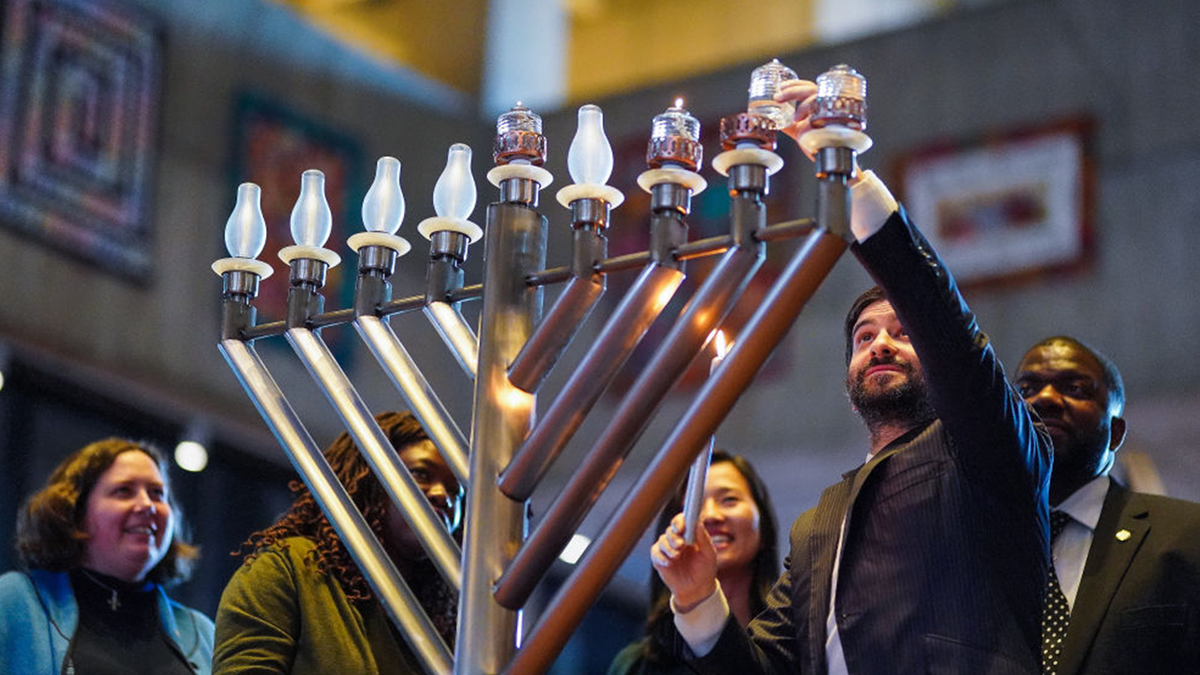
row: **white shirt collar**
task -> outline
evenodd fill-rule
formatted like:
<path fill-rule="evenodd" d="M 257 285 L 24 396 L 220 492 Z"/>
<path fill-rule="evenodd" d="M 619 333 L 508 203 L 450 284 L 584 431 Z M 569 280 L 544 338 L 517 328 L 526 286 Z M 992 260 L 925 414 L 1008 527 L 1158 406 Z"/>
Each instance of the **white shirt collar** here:
<path fill-rule="evenodd" d="M 1078 489 L 1053 509 L 1067 513 L 1076 521 L 1094 531 L 1099 519 L 1105 498 L 1112 481 L 1106 473 L 1096 477 Z"/>

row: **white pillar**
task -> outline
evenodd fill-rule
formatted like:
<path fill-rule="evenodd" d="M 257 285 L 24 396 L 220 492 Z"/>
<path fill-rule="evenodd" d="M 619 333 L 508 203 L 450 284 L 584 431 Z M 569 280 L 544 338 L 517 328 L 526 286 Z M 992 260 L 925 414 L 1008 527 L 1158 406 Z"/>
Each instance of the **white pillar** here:
<path fill-rule="evenodd" d="M 567 47 L 570 27 L 569 16 L 562 0 L 493 0 L 489 2 L 487 38 L 482 77 L 482 114 L 489 119 L 511 108 L 518 100 L 531 109 L 540 113 L 557 109 L 564 103 L 566 94 Z"/>

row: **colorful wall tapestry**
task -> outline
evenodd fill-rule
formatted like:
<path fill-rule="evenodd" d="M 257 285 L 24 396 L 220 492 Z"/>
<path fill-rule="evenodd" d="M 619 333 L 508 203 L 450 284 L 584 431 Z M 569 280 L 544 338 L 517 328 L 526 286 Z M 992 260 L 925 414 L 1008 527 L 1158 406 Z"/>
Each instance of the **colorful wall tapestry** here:
<path fill-rule="evenodd" d="M 108 0 L 2 0 L 0 4 L 3 20 L 3 43 L 0 60 L 0 225 L 31 236 L 68 254 L 132 279 L 144 280 L 152 267 L 151 251 L 153 167 L 160 103 L 160 76 L 163 40 L 156 20 L 143 11 Z"/>

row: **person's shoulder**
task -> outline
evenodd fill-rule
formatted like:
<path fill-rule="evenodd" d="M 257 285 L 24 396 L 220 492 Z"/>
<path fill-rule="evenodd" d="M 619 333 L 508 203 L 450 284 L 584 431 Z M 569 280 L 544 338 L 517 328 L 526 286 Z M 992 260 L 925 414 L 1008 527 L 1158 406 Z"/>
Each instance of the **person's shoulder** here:
<path fill-rule="evenodd" d="M 618 652 L 612 661 L 607 671 L 607 675 L 642 675 L 647 671 L 644 656 L 644 647 L 649 638 L 645 637 L 626 646 Z"/>
<path fill-rule="evenodd" d="M 816 507 L 813 507 L 803 512 L 793 520 L 789 533 L 789 538 L 794 538 L 805 535 L 812 527 L 812 523 L 816 514 Z"/>
<path fill-rule="evenodd" d="M 253 566 L 261 561 L 274 561 L 270 564 L 278 564 L 283 561 L 301 561 L 316 548 L 316 542 L 306 537 L 298 536 L 290 536 L 278 540 L 270 544 L 258 548 L 254 553 L 254 558 L 245 566 Z"/>
<path fill-rule="evenodd" d="M 168 605 L 177 616 L 190 617 L 194 618 L 198 624 L 202 625 L 206 623 L 211 626 L 212 620 L 201 611 L 175 600 L 167 590 L 159 585 L 158 590 L 165 598 Z"/>
<path fill-rule="evenodd" d="M 299 556 L 303 557 L 316 548 L 317 545 L 315 541 L 307 537 L 297 535 L 286 537 L 265 548 L 264 551 L 273 551 L 277 553 L 291 557 Z"/>
<path fill-rule="evenodd" d="M 279 540 L 256 550 L 252 558 L 238 567 L 232 581 L 252 585 L 262 583 L 266 580 L 291 579 L 290 583 L 296 584 L 303 583 L 308 577 L 319 574 L 313 553 L 316 549 L 316 543 L 307 537 L 299 536 L 291 536 Z"/>
<path fill-rule="evenodd" d="M 1138 492 L 1130 492 L 1130 508 L 1145 509 L 1154 517 L 1169 513 L 1171 524 L 1180 525 L 1185 522 L 1192 525 L 1200 524 L 1200 503 L 1192 501 L 1160 495 Z"/>
<path fill-rule="evenodd" d="M 15 586 L 28 586 L 32 583 L 28 572 L 13 570 L 0 574 L 0 588 L 7 588 Z"/>
<path fill-rule="evenodd" d="M 17 570 L 7 572 L 0 576 L 0 599 L 11 600 L 18 597 L 35 597 L 41 592 L 55 597 L 71 593 L 69 577 L 65 572 L 54 572 L 37 569 L 32 569 L 27 571 Z"/>
<path fill-rule="evenodd" d="M 214 629 L 214 621 L 208 616 L 199 610 L 181 603 L 172 598 L 164 589 L 163 593 L 172 611 L 176 616 L 176 625 L 183 625 L 192 624 L 201 635 L 207 635 L 210 644 Z"/>
<path fill-rule="evenodd" d="M 1128 498 L 1114 503 L 1121 509 L 1114 517 L 1110 516 L 1108 528 L 1131 528 L 1135 530 L 1143 525 L 1148 526 L 1147 535 L 1152 546 L 1161 553 L 1172 550 L 1174 555 L 1200 560 L 1200 514 L 1200 503 L 1161 495 L 1128 491 Z M 1113 508 L 1114 502 L 1108 500 L 1104 508 Z"/>
<path fill-rule="evenodd" d="M 65 606 L 73 592 L 66 574 L 49 572 L 42 570 L 30 570 L 28 571 L 11 571 L 0 575 L 0 633 L 7 633 L 17 624 L 24 624 L 28 630 L 35 617 L 48 617 L 53 613 L 53 608 Z"/>
<path fill-rule="evenodd" d="M 11 602 L 17 598 L 27 595 L 34 592 L 34 585 L 30 576 L 27 572 L 19 571 L 10 571 L 0 575 L 0 602 L 6 603 Z"/>

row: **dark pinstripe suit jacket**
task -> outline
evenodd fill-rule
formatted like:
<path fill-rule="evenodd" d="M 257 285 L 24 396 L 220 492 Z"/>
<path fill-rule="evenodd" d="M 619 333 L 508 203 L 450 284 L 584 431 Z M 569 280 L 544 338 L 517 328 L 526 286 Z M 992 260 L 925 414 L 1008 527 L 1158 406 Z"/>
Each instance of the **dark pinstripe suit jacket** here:
<path fill-rule="evenodd" d="M 993 351 L 939 260 L 901 211 L 864 244 L 854 246 L 856 254 L 889 297 L 917 352 L 939 419 L 896 440 L 868 463 L 825 491 L 817 507 L 803 514 L 793 526 L 786 569 L 769 598 L 768 608 L 751 623 L 749 636 L 730 621 L 713 651 L 691 663 L 703 673 L 826 673 L 825 646 L 832 566 L 843 521 L 846 535 L 839 571 L 836 617 L 849 672 L 853 675 L 1035 675 L 1038 671 L 1040 610 L 1047 568 L 1049 440 L 1008 383 Z"/>
<path fill-rule="evenodd" d="M 1062 675 L 1195 675 L 1200 673 L 1200 504 L 1132 492 L 1114 482 L 1108 491 L 1075 600 L 1058 672 Z"/>

